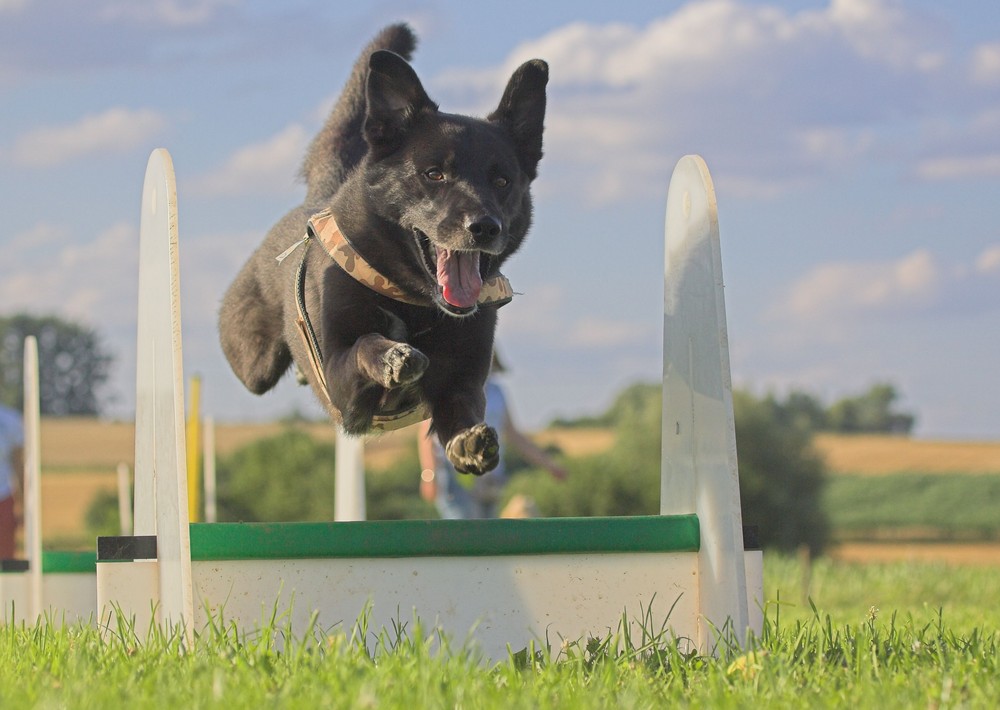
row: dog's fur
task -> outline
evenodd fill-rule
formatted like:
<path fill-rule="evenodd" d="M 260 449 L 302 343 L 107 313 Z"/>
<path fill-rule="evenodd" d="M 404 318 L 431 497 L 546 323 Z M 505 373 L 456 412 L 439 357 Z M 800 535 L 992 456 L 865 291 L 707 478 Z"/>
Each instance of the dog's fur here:
<path fill-rule="evenodd" d="M 485 403 L 483 386 L 490 367 L 497 306 L 476 304 L 476 258 L 481 278 L 490 278 L 520 245 L 531 223 L 530 186 L 541 158 L 547 65 L 539 59 L 526 62 L 513 73 L 497 109 L 484 120 L 440 112 L 407 62 L 416 42 L 406 24 L 386 27 L 365 49 L 326 125 L 312 142 L 302 168 L 308 191 L 304 203 L 281 218 L 237 276 L 224 297 L 219 314 L 222 347 L 236 375 L 254 394 L 269 391 L 293 362 L 317 392 L 349 434 L 369 432 L 375 414 L 402 403 L 424 402 L 432 415 L 433 428 L 457 470 L 479 475 L 495 467 L 498 455 L 497 433 L 483 423 Z M 298 329 L 293 280 L 301 258 L 298 251 L 279 263 L 276 257 L 305 235 L 309 217 L 330 207 L 343 233 L 370 264 L 409 294 L 426 300 L 426 307 L 397 302 L 370 290 L 335 265 L 321 247 L 306 251 L 305 304 L 315 328 L 328 389 L 326 393 L 314 373 Z"/>

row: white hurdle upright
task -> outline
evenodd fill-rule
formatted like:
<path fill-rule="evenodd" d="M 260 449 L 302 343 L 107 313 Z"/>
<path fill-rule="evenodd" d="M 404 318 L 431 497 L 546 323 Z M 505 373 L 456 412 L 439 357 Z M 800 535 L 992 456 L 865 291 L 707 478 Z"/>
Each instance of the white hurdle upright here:
<path fill-rule="evenodd" d="M 177 202 L 172 160 L 166 149 L 153 150 L 147 164 L 141 201 L 139 287 L 137 322 L 137 362 L 133 536 L 109 539 L 133 541 L 114 553 L 132 555 L 132 579 L 120 590 L 121 598 L 102 597 L 101 569 L 98 565 L 98 604 L 106 615 L 111 607 L 138 604 L 151 623 L 180 626 L 190 640 L 194 629 L 193 597 L 187 491 L 186 430 L 184 416 L 184 386 L 181 343 Z M 136 541 L 155 541 L 155 550 L 134 545 Z M 97 559 L 102 557 L 101 541 L 99 537 Z"/>
<path fill-rule="evenodd" d="M 188 523 L 186 502 L 180 350 L 175 202 L 143 199 L 140 305 L 140 340 L 157 345 L 159 355 L 140 347 L 138 398 L 152 389 L 160 419 L 137 407 L 135 536 L 98 539 L 98 603 L 103 624 L 116 609 L 135 619 L 137 633 L 152 624 L 183 623 L 188 632 L 206 627 L 211 616 L 249 632 L 261 628 L 277 609 L 294 634 L 351 628 L 363 612 L 375 633 L 416 617 L 498 660 L 533 643 L 559 645 L 619 631 L 624 618 L 634 636 L 663 628 L 702 652 L 713 653 L 720 641 L 741 643 L 748 631 L 761 631 L 761 562 L 760 550 L 744 550 L 732 430 L 732 408 L 714 194 L 701 158 L 683 157 L 672 178 L 668 203 L 664 369 L 664 441 L 661 515 L 629 517 L 509 520 L 345 521 L 326 523 Z M 151 156 L 145 185 L 163 195 L 174 196 L 170 158 L 162 149 Z M 140 439 L 172 454 L 140 466 Z"/>
<path fill-rule="evenodd" d="M 702 617 L 699 639 L 706 640 L 712 635 L 708 620 L 730 618 L 733 629 L 742 634 L 750 624 L 733 410 L 731 378 L 717 206 L 713 183 L 703 158 L 687 155 L 677 163 L 668 192 L 665 225 L 664 350 L 661 484 L 660 513 L 665 515 L 695 512 L 701 525 L 702 541 L 698 555 L 698 588 Z M 754 629 L 763 622 L 755 620 Z"/>
<path fill-rule="evenodd" d="M 95 554 L 91 551 L 42 551 L 41 465 L 40 442 L 40 395 L 37 339 L 33 336 L 27 336 L 24 343 L 23 364 L 23 418 L 25 435 L 24 458 L 24 490 L 23 503 L 25 560 L 0 560 L 0 622 L 34 623 L 46 617 L 56 623 L 94 620 L 97 608 Z"/>

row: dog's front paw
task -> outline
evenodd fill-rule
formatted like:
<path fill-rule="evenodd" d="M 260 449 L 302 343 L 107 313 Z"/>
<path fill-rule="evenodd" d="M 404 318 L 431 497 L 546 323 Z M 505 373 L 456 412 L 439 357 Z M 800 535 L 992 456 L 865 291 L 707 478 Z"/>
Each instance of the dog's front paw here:
<path fill-rule="evenodd" d="M 467 473 L 479 476 L 495 468 L 499 462 L 499 441 L 495 430 L 485 424 L 479 424 L 461 431 L 453 436 L 448 442 L 445 448 L 446 455 L 457 471 L 461 473 Z"/>
<path fill-rule="evenodd" d="M 421 377 L 429 364 L 429 359 L 420 351 L 405 343 L 398 343 L 386 350 L 382 357 L 381 385 L 387 389 L 391 389 L 414 382 Z"/>

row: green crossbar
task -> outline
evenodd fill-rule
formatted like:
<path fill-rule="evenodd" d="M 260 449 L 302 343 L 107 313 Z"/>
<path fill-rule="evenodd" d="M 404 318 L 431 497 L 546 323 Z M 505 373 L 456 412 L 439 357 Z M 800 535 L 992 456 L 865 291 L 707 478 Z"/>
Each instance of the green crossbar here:
<path fill-rule="evenodd" d="M 96 551 L 42 551 L 42 570 L 44 574 L 61 573 L 96 573 Z"/>
<path fill-rule="evenodd" d="M 488 556 L 599 553 L 660 552 L 694 552 L 699 550 L 700 535 L 697 515 L 656 516 L 466 520 L 418 520 L 300 523 L 194 523 L 190 525 L 191 557 L 193 561 L 322 558 L 389 558 L 435 556 Z"/>

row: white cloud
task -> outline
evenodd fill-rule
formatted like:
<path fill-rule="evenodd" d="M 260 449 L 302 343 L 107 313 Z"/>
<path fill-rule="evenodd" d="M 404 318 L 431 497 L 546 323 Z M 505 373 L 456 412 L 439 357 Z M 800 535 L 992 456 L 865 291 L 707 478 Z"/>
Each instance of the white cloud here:
<path fill-rule="evenodd" d="M 971 74 L 973 81 L 981 85 L 990 86 L 1000 85 L 1000 42 L 981 44 L 973 50 L 971 65 Z"/>
<path fill-rule="evenodd" d="M 109 228 L 88 241 L 62 241 L 61 236 L 69 233 L 70 229 L 62 225 L 39 225 L 15 240 L 6 248 L 10 250 L 0 268 L 0 302 L 9 310 L 23 310 L 33 312 L 52 312 L 91 323 L 112 323 L 118 326 L 134 317 L 137 288 L 138 236 L 134 225 L 120 223 Z M 49 245 L 43 250 L 24 237 L 28 235 L 46 235 Z"/>
<path fill-rule="evenodd" d="M 946 310 L 959 313 L 976 313 L 995 308 L 1000 287 L 1000 245 L 992 245 L 983 250 L 971 263 L 947 264 L 923 248 L 896 260 L 879 262 L 849 262 L 826 264 L 815 268 L 794 283 L 771 314 L 777 318 L 815 326 L 819 330 L 837 334 L 842 326 L 851 326 L 860 320 L 875 321 L 892 319 L 902 315 L 936 314 Z"/>
<path fill-rule="evenodd" d="M 812 161 L 822 164 L 835 165 L 847 163 L 868 153 L 875 144 L 875 138 L 872 131 L 868 130 L 859 131 L 841 127 L 815 126 L 798 131 L 792 138 L 800 153 Z"/>
<path fill-rule="evenodd" d="M 190 27 L 204 24 L 217 17 L 221 9 L 238 5 L 237 0 L 148 0 L 138 3 L 125 0 L 109 2 L 100 10 L 101 18 L 107 21 L 128 20 L 145 24 L 172 27 Z"/>
<path fill-rule="evenodd" d="M 480 94 L 479 109 L 491 104 L 515 66 L 532 57 L 546 58 L 551 72 L 544 175 L 554 175 L 560 188 L 575 194 L 583 190 L 589 200 L 610 201 L 661 188 L 676 157 L 694 151 L 710 160 L 718 184 L 740 196 L 772 196 L 854 167 L 865 160 L 899 160 L 899 116 L 918 123 L 938 120 L 932 94 L 948 83 L 943 78 L 965 70 L 950 64 L 938 30 L 930 20 L 894 0 L 834 0 L 820 9 L 793 9 L 734 0 L 693 1 L 644 26 L 572 23 L 516 48 L 500 66 L 480 71 L 455 71 L 439 76 L 439 86 L 463 96 L 470 92 Z"/>
<path fill-rule="evenodd" d="M 916 168 L 917 177 L 927 180 L 942 180 L 992 178 L 1000 176 L 1000 152 L 982 155 L 943 157 L 928 159 L 919 162 Z"/>
<path fill-rule="evenodd" d="M 985 275 L 1000 274 L 1000 245 L 994 245 L 984 250 L 978 257 L 975 264 L 975 268 L 978 273 Z"/>
<path fill-rule="evenodd" d="M 41 222 L 25 232 L 15 235 L 7 240 L 5 249 L 8 253 L 18 255 L 19 259 L 25 262 L 33 255 L 50 255 L 53 248 L 58 246 L 59 242 L 67 239 L 70 235 L 69 230 L 63 226 L 47 222 Z"/>
<path fill-rule="evenodd" d="M 646 340 L 648 336 L 648 330 L 643 324 L 624 320 L 613 320 L 591 317 L 585 317 L 578 320 L 573 324 L 565 342 L 571 345 L 587 348 L 619 348 Z"/>
<path fill-rule="evenodd" d="M 210 173 L 194 179 L 191 184 L 192 192 L 206 196 L 225 196 L 284 193 L 292 188 L 310 137 L 303 126 L 294 123 L 265 141 L 246 146 L 233 153 L 222 166 Z"/>
<path fill-rule="evenodd" d="M 793 285 L 787 307 L 793 316 L 806 320 L 834 315 L 869 314 L 926 305 L 935 295 L 940 281 L 939 268 L 928 251 L 920 250 L 894 262 L 870 263 L 847 263 L 824 265 L 811 272 Z"/>
<path fill-rule="evenodd" d="M 647 324 L 638 319 L 619 318 L 615 319 L 596 315 L 588 315 L 570 319 L 565 318 L 568 295 L 564 287 L 552 283 L 530 288 L 529 292 L 515 298 L 500 314 L 498 330 L 498 341 L 529 340 L 537 344 L 542 343 L 551 348 L 616 348 L 645 343 L 650 339 L 650 330 Z M 519 291 L 518 282 L 514 281 L 515 292 Z"/>
<path fill-rule="evenodd" d="M 12 152 L 13 160 L 20 165 L 32 167 L 48 167 L 91 155 L 103 153 L 122 153 L 147 143 L 166 126 L 166 120 L 161 114 L 149 109 L 129 109 L 116 106 L 101 113 L 85 116 L 75 123 L 58 126 L 44 126 L 23 134 L 16 139 Z"/>

